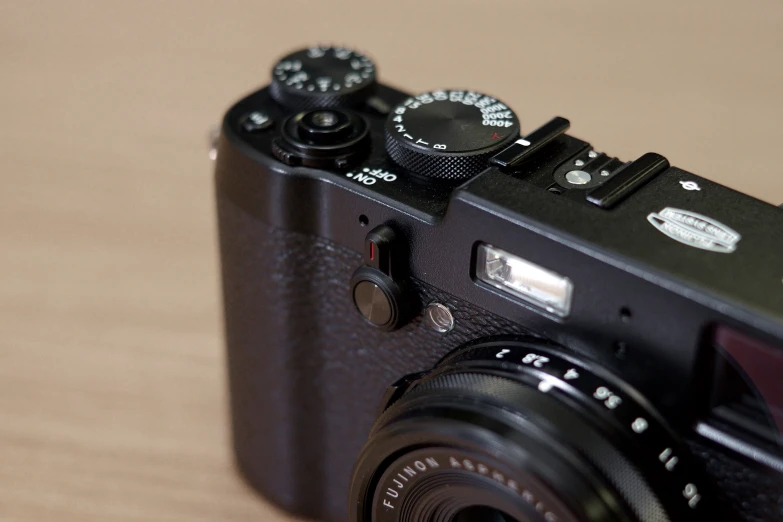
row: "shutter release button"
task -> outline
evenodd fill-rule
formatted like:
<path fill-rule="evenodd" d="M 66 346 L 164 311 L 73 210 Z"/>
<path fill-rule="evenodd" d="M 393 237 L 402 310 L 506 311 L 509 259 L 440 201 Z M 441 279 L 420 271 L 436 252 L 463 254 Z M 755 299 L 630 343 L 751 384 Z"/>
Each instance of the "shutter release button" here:
<path fill-rule="evenodd" d="M 354 289 L 354 299 L 356 306 L 362 315 L 371 323 L 377 326 L 383 326 L 390 322 L 392 315 L 392 305 L 389 297 L 379 286 L 372 282 L 367 280 L 363 280 L 358 283 Z"/>

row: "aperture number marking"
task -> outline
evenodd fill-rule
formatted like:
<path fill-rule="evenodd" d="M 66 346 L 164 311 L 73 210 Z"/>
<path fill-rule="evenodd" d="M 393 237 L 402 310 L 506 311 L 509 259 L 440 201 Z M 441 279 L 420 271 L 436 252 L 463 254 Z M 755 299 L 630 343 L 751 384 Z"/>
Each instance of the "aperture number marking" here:
<path fill-rule="evenodd" d="M 604 402 L 604 404 L 608 409 L 613 410 L 622 404 L 622 399 L 613 392 L 607 388 L 603 386 L 598 387 L 593 395 L 594 398 Z"/>
<path fill-rule="evenodd" d="M 690 483 L 686 485 L 683 491 L 683 496 L 688 500 L 688 504 L 692 509 L 696 508 L 701 498 L 697 488 L 694 484 Z"/>
<path fill-rule="evenodd" d="M 543 368 L 550 360 L 549 358 L 536 354 L 530 353 L 523 358 L 522 363 L 525 364 L 532 365 L 537 368 Z"/>
<path fill-rule="evenodd" d="M 673 456 L 673 450 L 670 448 L 666 448 L 659 456 L 660 461 L 665 464 L 665 468 L 669 471 L 674 471 L 679 461 L 679 457 Z"/>
<path fill-rule="evenodd" d="M 635 420 L 632 424 L 632 429 L 635 433 L 640 434 L 644 432 L 648 429 L 649 425 L 647 421 L 643 418 L 640 417 L 635 419 Z"/>

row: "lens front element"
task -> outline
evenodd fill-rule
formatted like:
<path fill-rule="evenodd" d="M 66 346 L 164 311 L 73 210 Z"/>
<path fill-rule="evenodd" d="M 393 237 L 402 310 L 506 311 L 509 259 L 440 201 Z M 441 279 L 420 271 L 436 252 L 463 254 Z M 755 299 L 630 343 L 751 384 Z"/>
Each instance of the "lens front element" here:
<path fill-rule="evenodd" d="M 485 506 L 471 506 L 460 511 L 453 517 L 452 522 L 520 522 L 522 521 L 517 521 L 508 515 L 496 509 Z"/>

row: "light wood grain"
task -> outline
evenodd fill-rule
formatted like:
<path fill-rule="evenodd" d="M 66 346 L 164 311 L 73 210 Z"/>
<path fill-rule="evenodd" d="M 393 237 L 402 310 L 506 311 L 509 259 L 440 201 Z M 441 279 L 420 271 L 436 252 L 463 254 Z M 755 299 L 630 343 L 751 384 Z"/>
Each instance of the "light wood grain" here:
<path fill-rule="evenodd" d="M 315 41 L 357 45 L 378 60 L 382 77 L 413 91 L 443 87 L 468 87 L 491 92 L 514 106 L 528 131 L 557 113 L 572 119 L 574 134 L 591 140 L 598 148 L 629 160 L 651 149 L 665 154 L 678 165 L 770 201 L 783 202 L 780 144 L 783 140 L 783 3 L 778 1 L 605 2 L 440 1 L 436 2 L 150 1 L 3 2 L 0 6 L 0 335 L 0 521 L 234 521 L 271 520 L 283 518 L 248 489 L 233 471 L 228 438 L 223 352 L 221 343 L 211 165 L 206 156 L 206 133 L 233 100 L 266 81 L 272 60 L 287 50 Z"/>

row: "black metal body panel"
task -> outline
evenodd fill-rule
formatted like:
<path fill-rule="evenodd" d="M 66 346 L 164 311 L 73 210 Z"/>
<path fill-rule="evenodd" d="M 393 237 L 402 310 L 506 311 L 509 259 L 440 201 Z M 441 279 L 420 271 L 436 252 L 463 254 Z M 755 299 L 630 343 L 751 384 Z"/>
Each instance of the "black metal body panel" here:
<path fill-rule="evenodd" d="M 780 346 L 783 340 L 783 210 L 676 168 L 666 170 L 609 211 L 585 202 L 584 191 L 573 190 L 558 196 L 545 189 L 555 167 L 590 145 L 569 135 L 561 135 L 513 173 L 491 168 L 459 187 L 424 180 L 389 163 L 383 150 L 383 116 L 364 114 L 371 124 L 372 150 L 353 170 L 331 172 L 283 165 L 270 154 L 275 131 L 254 135 L 243 134 L 238 125 L 242 114 L 262 108 L 280 125 L 286 114 L 262 89 L 239 102 L 226 115 L 219 144 L 216 180 L 235 449 L 240 467 L 255 487 L 291 512 L 332 521 L 344 520 L 349 470 L 371 425 L 376 405 L 387 386 L 406 373 L 428 369 L 441 357 L 464 342 L 489 335 L 528 331 L 548 338 L 618 374 L 643 393 L 679 430 L 688 431 L 703 410 L 703 334 L 719 322 Z M 347 295 L 352 272 L 361 265 L 365 234 L 378 224 L 390 224 L 406 241 L 410 251 L 409 268 L 420 302 L 448 302 L 457 319 L 456 329 L 444 336 L 424 327 L 421 314 L 397 332 L 379 332 L 363 322 Z M 575 289 L 572 311 L 567 320 L 544 314 L 475 281 L 471 271 L 476 242 L 490 243 L 571 278 Z M 647 220 L 668 206 L 708 216 L 742 234 L 735 251 L 727 254 L 694 248 L 667 237 Z M 366 185 L 347 175 L 379 168 L 397 179 Z M 377 95 L 393 107 L 408 94 L 380 85 Z M 619 342 L 628 348 L 623 359 L 614 355 Z M 685 190 L 681 182 L 696 182 L 701 190 Z M 630 323 L 618 313 L 623 308 L 633 311 Z M 359 216 L 366 216 L 370 227 L 360 224 Z"/>

